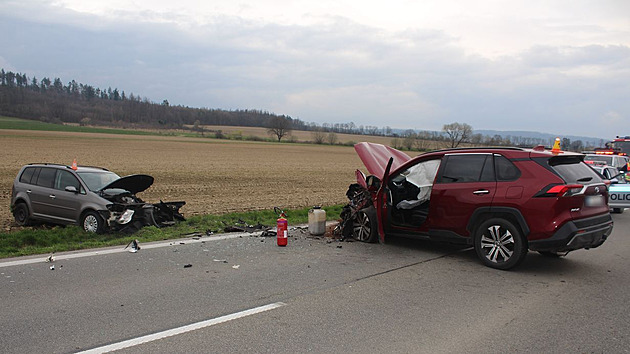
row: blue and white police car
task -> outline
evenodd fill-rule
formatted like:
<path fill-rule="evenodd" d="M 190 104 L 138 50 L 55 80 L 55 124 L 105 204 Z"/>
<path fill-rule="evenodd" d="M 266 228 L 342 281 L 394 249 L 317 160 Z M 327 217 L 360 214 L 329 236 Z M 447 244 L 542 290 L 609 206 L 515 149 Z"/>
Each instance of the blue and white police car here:
<path fill-rule="evenodd" d="M 601 174 L 606 179 L 610 181 L 610 184 L 608 188 L 609 196 L 609 206 L 614 213 L 622 213 L 625 208 L 630 208 L 630 184 L 626 180 L 625 173 L 612 166 L 604 165 L 591 165 L 591 167 Z"/>

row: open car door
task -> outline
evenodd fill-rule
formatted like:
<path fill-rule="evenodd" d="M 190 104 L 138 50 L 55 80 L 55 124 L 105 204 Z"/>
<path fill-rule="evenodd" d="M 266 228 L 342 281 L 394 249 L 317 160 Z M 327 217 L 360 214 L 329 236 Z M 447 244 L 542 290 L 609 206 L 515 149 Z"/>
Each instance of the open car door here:
<path fill-rule="evenodd" d="M 388 205 L 387 201 L 389 192 L 387 187 L 389 175 L 394 160 L 391 156 L 384 171 L 383 177 L 381 179 L 381 184 L 376 196 L 376 207 L 378 226 L 378 230 L 380 244 L 385 242 L 385 230 L 384 225 L 387 221 L 388 211 Z"/>

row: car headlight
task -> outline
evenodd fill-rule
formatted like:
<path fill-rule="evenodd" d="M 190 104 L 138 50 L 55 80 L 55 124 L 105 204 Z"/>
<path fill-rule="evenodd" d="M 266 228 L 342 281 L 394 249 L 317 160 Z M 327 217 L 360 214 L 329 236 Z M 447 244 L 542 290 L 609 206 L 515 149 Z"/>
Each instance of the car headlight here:
<path fill-rule="evenodd" d="M 115 221 L 120 224 L 126 224 L 130 222 L 133 216 L 134 212 L 134 210 L 128 209 Z"/>

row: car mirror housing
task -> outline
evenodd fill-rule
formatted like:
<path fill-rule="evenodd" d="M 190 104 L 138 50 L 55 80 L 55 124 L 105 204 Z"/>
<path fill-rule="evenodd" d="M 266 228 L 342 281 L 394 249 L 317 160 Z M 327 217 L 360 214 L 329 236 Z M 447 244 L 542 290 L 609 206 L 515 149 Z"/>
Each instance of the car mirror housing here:
<path fill-rule="evenodd" d="M 67 186 L 65 187 L 65 191 L 66 191 L 74 193 L 78 193 L 78 191 L 76 187 L 72 186 Z"/>
<path fill-rule="evenodd" d="M 377 177 L 373 175 L 369 175 L 371 176 L 368 176 L 366 181 L 369 189 L 377 190 L 379 189 L 381 184 L 381 180 Z"/>

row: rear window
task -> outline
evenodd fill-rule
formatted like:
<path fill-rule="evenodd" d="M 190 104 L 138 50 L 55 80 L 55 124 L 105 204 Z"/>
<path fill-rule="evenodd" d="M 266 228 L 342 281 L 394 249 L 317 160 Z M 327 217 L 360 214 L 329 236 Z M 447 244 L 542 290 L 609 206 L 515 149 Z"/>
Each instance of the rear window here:
<path fill-rule="evenodd" d="M 31 184 L 31 180 L 36 169 L 37 168 L 31 167 L 25 169 L 20 177 L 20 182 L 25 183 Z"/>
<path fill-rule="evenodd" d="M 557 156 L 549 159 L 547 161 L 548 166 L 560 176 L 567 183 L 584 183 L 601 181 L 600 176 L 592 169 L 583 162 L 579 156 Z"/>

